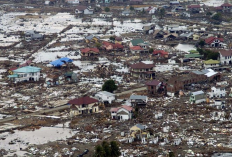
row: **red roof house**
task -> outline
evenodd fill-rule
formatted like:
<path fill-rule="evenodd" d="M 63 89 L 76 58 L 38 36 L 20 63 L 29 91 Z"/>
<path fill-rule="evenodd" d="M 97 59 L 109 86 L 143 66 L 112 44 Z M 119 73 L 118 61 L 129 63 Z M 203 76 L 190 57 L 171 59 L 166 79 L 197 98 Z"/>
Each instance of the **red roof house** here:
<path fill-rule="evenodd" d="M 98 104 L 98 100 L 90 97 L 88 96 L 84 96 L 86 97 L 77 98 L 69 101 L 68 104 L 72 105 L 70 107 L 70 116 L 74 116 L 82 114 L 93 113 L 97 112 L 99 111 Z"/>
<path fill-rule="evenodd" d="M 213 37 L 208 37 L 210 38 L 205 39 L 205 43 L 211 47 L 223 47 L 223 43 L 224 39 L 223 38 L 219 38 L 215 37 L 211 36 Z"/>
<path fill-rule="evenodd" d="M 82 57 L 83 56 L 92 56 L 100 54 L 99 53 L 99 49 L 97 48 L 83 48 L 85 49 L 80 49 Z"/>
<path fill-rule="evenodd" d="M 127 120 L 132 118 L 132 114 L 133 108 L 129 106 L 125 105 L 120 106 L 122 107 L 115 108 L 111 108 L 110 110 L 112 119 Z"/>
<path fill-rule="evenodd" d="M 168 58 L 168 52 L 167 52 L 163 50 L 154 50 L 152 55 L 158 56 L 166 58 Z"/>

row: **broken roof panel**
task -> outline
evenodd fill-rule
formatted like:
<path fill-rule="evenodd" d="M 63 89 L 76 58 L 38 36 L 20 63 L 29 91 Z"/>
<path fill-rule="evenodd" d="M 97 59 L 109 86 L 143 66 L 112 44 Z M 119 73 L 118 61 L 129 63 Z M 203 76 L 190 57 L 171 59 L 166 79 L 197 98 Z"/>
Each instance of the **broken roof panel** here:
<path fill-rule="evenodd" d="M 202 91 L 195 91 L 197 92 L 192 92 L 191 96 L 192 95 L 195 95 L 193 96 L 203 94 L 205 93 Z"/>
<path fill-rule="evenodd" d="M 146 64 L 142 62 L 141 62 L 131 65 L 131 68 L 136 69 L 146 69 L 155 67 L 155 65 L 153 64 Z"/>
<path fill-rule="evenodd" d="M 145 84 L 151 86 L 156 86 L 160 84 L 161 82 L 157 80 L 153 80 L 148 82 Z"/>
<path fill-rule="evenodd" d="M 147 99 L 147 96 L 137 95 L 131 95 L 129 99 L 131 100 L 134 99 L 143 99 L 141 100 Z"/>

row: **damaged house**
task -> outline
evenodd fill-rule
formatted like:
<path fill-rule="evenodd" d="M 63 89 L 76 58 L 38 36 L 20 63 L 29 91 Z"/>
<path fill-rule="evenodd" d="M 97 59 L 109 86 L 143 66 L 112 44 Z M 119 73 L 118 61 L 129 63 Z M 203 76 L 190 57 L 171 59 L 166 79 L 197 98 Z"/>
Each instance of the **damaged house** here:
<path fill-rule="evenodd" d="M 13 74 L 8 76 L 9 79 L 15 82 L 30 81 L 39 81 L 40 77 L 40 73 L 41 69 L 42 68 L 30 66 L 24 66 L 26 67 L 19 68 L 15 70 L 13 70 Z"/>
<path fill-rule="evenodd" d="M 95 95 L 95 96 L 97 99 L 105 104 L 109 104 L 107 103 L 111 104 L 113 100 L 114 102 L 115 98 L 115 94 L 105 91 L 101 91 L 96 94 Z"/>
<path fill-rule="evenodd" d="M 37 33 L 33 30 L 28 30 L 30 31 L 26 31 L 25 34 L 25 41 L 30 42 L 28 41 L 37 40 L 43 40 L 44 38 L 45 37 L 41 34 Z"/>
<path fill-rule="evenodd" d="M 166 84 L 164 84 L 164 83 L 157 80 L 151 80 L 153 81 L 148 81 L 146 84 L 147 88 L 147 92 L 149 95 L 162 94 L 166 94 L 167 92 L 166 88 Z"/>
<path fill-rule="evenodd" d="M 217 97 L 217 98 L 221 98 L 226 96 L 226 92 L 225 87 L 211 87 L 211 91 L 208 93 L 210 98 Z"/>
<path fill-rule="evenodd" d="M 130 65 L 130 72 L 133 77 L 146 78 L 154 78 L 155 76 L 155 65 L 153 64 L 146 64 L 142 62 L 141 62 L 134 64 Z"/>
<path fill-rule="evenodd" d="M 205 69 L 207 70 L 196 71 L 192 71 L 181 75 L 173 76 L 167 81 L 167 94 L 171 96 L 175 95 L 173 94 L 175 93 L 181 91 L 179 90 L 184 90 L 186 86 L 193 84 L 208 82 L 215 81 L 215 80 L 218 81 L 221 79 L 221 74 L 212 70 L 213 69 Z"/>
<path fill-rule="evenodd" d="M 131 106 L 136 107 L 143 107 L 147 105 L 148 97 L 147 96 L 137 95 L 131 95 L 129 99 L 130 100 Z"/>
<path fill-rule="evenodd" d="M 206 96 L 204 92 L 202 91 L 198 91 L 196 92 L 192 92 L 190 96 L 190 99 L 189 100 L 191 104 L 198 104 L 204 102 L 206 102 Z"/>

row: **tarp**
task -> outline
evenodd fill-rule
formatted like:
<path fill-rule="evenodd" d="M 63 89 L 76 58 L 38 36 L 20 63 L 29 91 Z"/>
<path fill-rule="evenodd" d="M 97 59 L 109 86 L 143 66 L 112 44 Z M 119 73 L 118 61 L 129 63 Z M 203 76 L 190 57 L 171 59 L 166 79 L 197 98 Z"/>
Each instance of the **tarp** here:
<path fill-rule="evenodd" d="M 72 62 L 74 61 L 66 57 L 64 57 L 59 59 L 59 60 L 63 62 L 63 61 L 71 63 Z"/>
<path fill-rule="evenodd" d="M 56 67 L 59 67 L 63 65 L 65 63 L 63 62 L 58 59 L 59 60 L 56 60 L 52 62 L 50 62 L 50 64 Z"/>

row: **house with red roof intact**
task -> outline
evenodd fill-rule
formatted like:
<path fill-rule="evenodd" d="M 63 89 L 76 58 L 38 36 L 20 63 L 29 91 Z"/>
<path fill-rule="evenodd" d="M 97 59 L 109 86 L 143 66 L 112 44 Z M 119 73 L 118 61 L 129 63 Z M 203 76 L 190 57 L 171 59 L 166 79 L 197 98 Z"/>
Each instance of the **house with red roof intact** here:
<path fill-rule="evenodd" d="M 154 50 L 152 54 L 154 56 L 157 58 L 168 58 L 169 57 L 169 53 L 163 50 Z"/>
<path fill-rule="evenodd" d="M 141 52 L 145 50 L 140 46 L 132 46 L 134 47 L 130 47 L 130 52 L 131 50 L 132 54 L 139 53 L 143 53 Z"/>
<path fill-rule="evenodd" d="M 85 49 L 80 49 L 81 55 L 81 56 L 86 57 L 95 56 L 99 54 L 99 49 L 97 48 L 83 48 Z"/>
<path fill-rule="evenodd" d="M 232 50 L 219 50 L 219 54 L 220 62 L 222 65 L 231 65 L 232 63 Z"/>
<path fill-rule="evenodd" d="M 119 51 L 123 50 L 124 46 L 118 43 L 114 43 L 116 44 L 110 42 L 104 41 L 102 42 L 102 46 L 106 51 L 110 51 L 114 50 L 118 51 L 119 49 Z"/>
<path fill-rule="evenodd" d="M 232 12 L 232 5 L 228 3 L 225 3 L 220 6 L 215 8 L 219 11 L 226 12 Z"/>
<path fill-rule="evenodd" d="M 133 113 L 133 108 L 129 106 L 125 105 L 120 106 L 122 107 L 115 108 L 111 108 L 110 110 L 111 114 L 111 118 L 117 120 L 127 120 L 132 119 Z"/>
<path fill-rule="evenodd" d="M 155 77 L 155 65 L 153 64 L 146 64 L 142 62 L 138 62 L 140 63 L 137 63 L 130 65 L 130 70 L 131 74 L 133 77 L 146 78 L 151 78 Z"/>
<path fill-rule="evenodd" d="M 205 39 L 206 46 L 207 45 L 210 47 L 218 47 L 216 48 L 223 47 L 224 48 L 225 47 L 225 43 L 223 43 L 224 39 L 222 38 L 215 37 L 211 36 L 211 37 Z"/>
<path fill-rule="evenodd" d="M 82 97 L 74 99 L 69 101 L 68 103 L 70 106 L 70 115 L 71 117 L 76 116 L 82 114 L 97 113 L 99 110 L 99 101 L 96 99 L 92 98 L 88 96 L 84 96 L 86 97 Z"/>
<path fill-rule="evenodd" d="M 199 13 L 201 9 L 201 6 L 197 4 L 193 4 L 188 6 L 188 10 L 195 13 Z"/>

